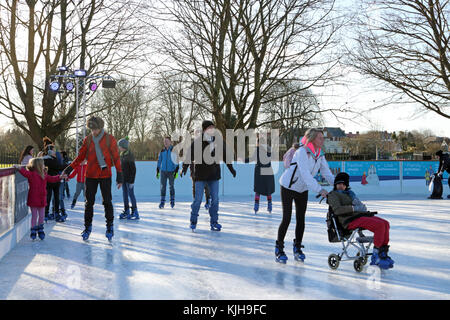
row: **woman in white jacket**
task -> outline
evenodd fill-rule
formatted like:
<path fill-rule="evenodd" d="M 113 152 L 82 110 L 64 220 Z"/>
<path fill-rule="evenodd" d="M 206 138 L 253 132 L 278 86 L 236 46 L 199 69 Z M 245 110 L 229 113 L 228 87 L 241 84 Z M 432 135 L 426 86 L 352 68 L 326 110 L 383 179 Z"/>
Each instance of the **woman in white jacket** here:
<path fill-rule="evenodd" d="M 279 181 L 281 186 L 281 196 L 283 211 L 283 217 L 278 230 L 278 235 L 276 243 L 275 252 L 277 262 L 286 263 L 287 257 L 284 251 L 284 239 L 291 220 L 292 212 L 292 202 L 295 201 L 296 211 L 296 222 L 295 237 L 293 245 L 294 258 L 298 261 L 304 261 L 305 257 L 302 251 L 302 242 L 305 226 L 305 216 L 308 198 L 308 191 L 319 193 L 324 197 L 329 193 L 321 187 L 314 177 L 320 171 L 322 176 L 333 186 L 334 180 L 334 176 L 330 170 L 324 154 L 321 149 L 324 142 L 324 135 L 322 130 L 318 129 L 308 129 L 302 139 L 300 147 L 295 153 L 289 168 L 285 170 Z"/>

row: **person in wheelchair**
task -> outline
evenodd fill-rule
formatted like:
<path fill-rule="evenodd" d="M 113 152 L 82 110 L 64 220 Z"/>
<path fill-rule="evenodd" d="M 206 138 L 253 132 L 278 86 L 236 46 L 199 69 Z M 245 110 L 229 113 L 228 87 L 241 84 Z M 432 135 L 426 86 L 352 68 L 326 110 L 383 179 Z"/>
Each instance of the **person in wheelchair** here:
<path fill-rule="evenodd" d="M 394 262 L 388 255 L 389 245 L 389 222 L 381 218 L 374 216 L 374 213 L 369 212 L 364 204 L 359 200 L 354 192 L 349 188 L 349 176 L 346 172 L 341 172 L 336 175 L 334 182 L 334 189 L 328 194 L 327 201 L 333 211 L 339 222 L 345 229 L 352 230 L 359 228 L 366 229 L 374 233 L 373 241 L 374 247 L 371 259 L 371 265 L 376 265 L 383 269 L 393 268 Z"/>

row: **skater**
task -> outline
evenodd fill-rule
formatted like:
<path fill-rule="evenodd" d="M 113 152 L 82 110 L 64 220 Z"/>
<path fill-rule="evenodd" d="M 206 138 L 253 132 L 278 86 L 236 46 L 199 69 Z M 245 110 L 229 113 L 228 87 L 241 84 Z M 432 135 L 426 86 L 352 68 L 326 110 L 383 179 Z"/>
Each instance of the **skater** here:
<path fill-rule="evenodd" d="M 331 186 L 334 181 L 334 177 L 329 167 L 321 148 L 324 142 L 323 130 L 311 128 L 307 130 L 301 141 L 300 148 L 295 152 L 290 168 L 285 170 L 280 179 L 282 207 L 283 207 L 283 215 L 281 223 L 279 227 L 275 250 L 276 262 L 286 263 L 287 257 L 284 251 L 284 239 L 291 220 L 292 210 L 292 202 L 295 201 L 296 213 L 296 219 L 295 238 L 293 242 L 293 249 L 295 261 L 304 261 L 305 256 L 301 249 L 305 225 L 305 216 L 308 198 L 308 190 L 319 193 L 324 197 L 329 193 L 314 179 L 319 170 Z"/>
<path fill-rule="evenodd" d="M 195 196 L 191 208 L 190 227 L 193 231 L 196 229 L 198 214 L 202 200 L 204 185 L 208 184 L 211 196 L 211 205 L 209 209 L 211 230 L 216 231 L 220 231 L 222 226 L 218 222 L 218 218 L 219 200 L 218 196 L 219 192 L 219 181 L 221 178 L 220 164 L 216 158 L 216 147 L 217 141 L 215 141 L 215 127 L 212 121 L 206 120 L 202 122 L 202 134 L 197 138 L 192 143 L 186 155 L 185 163 L 183 165 L 181 176 L 185 175 L 190 163 L 194 162 L 194 168 L 193 176 L 195 183 Z M 203 157 L 207 152 L 214 159 L 214 163 L 208 163 Z M 237 176 L 232 164 L 227 163 L 227 166 L 233 177 Z M 225 142 L 223 142 L 223 151 L 221 161 L 225 161 L 227 152 Z M 196 159 L 196 155 L 200 155 L 201 159 Z M 195 150 L 197 145 L 201 150 Z"/>
<path fill-rule="evenodd" d="M 255 194 L 254 205 L 254 209 L 255 215 L 259 210 L 259 206 L 260 196 L 262 195 L 267 197 L 267 210 L 270 214 L 272 211 L 272 195 L 275 191 L 275 187 L 274 176 L 270 161 L 271 153 L 270 147 L 266 143 L 265 137 L 259 136 L 257 140 L 257 146 L 254 154 L 249 158 L 245 158 L 245 163 L 256 161 L 254 172 L 254 190 Z M 264 155 L 262 160 L 269 159 L 267 163 L 263 163 L 260 155 Z"/>
<path fill-rule="evenodd" d="M 160 152 L 158 158 L 157 169 L 157 173 L 156 175 L 157 179 L 161 178 L 160 183 L 160 203 L 159 207 L 160 209 L 164 208 L 165 202 L 166 192 L 167 180 L 169 180 L 170 193 L 170 204 L 173 209 L 175 202 L 175 194 L 174 181 L 178 176 L 179 165 L 175 162 L 176 156 L 173 152 L 173 147 L 172 143 L 171 138 L 167 136 L 164 139 L 164 148 Z"/>
<path fill-rule="evenodd" d="M 84 160 L 83 161 L 69 176 L 69 180 L 77 176 L 77 179 L 76 190 L 74 194 L 71 206 L 71 210 L 75 207 L 78 197 L 82 191 L 83 193 L 84 200 L 86 200 L 85 191 L 85 178 L 86 172 L 87 162 L 88 161 Z"/>
<path fill-rule="evenodd" d="M 134 191 L 134 185 L 136 173 L 136 169 L 134 155 L 129 149 L 129 143 L 128 138 L 129 137 L 119 140 L 118 145 L 120 156 L 121 166 L 123 174 L 123 186 L 122 184 L 124 207 L 124 211 L 119 215 L 119 219 L 139 220 L 139 215 L 135 196 Z M 129 199 L 131 200 L 131 212 L 130 214 Z"/>
<path fill-rule="evenodd" d="M 74 169 L 76 169 L 86 158 L 87 162 L 85 185 L 86 183 L 86 196 L 84 222 L 85 229 L 82 233 L 83 240 L 88 240 L 92 230 L 93 208 L 97 191 L 99 184 L 102 195 L 106 221 L 106 231 L 105 235 L 110 241 L 114 234 L 113 221 L 114 223 L 114 211 L 112 203 L 111 185 L 112 183 L 112 172 L 111 167 L 114 165 L 116 169 L 116 183 L 119 190 L 122 185 L 123 180 L 119 152 L 115 138 L 104 130 L 104 121 L 98 117 L 92 116 L 87 121 L 87 127 L 92 131 L 84 140 L 76 159 L 65 169 L 65 173 L 69 173 Z"/>
<path fill-rule="evenodd" d="M 43 241 L 45 237 L 44 228 L 44 214 L 47 203 L 47 189 L 46 187 L 47 183 L 57 183 L 62 177 L 59 175 L 54 176 L 48 175 L 45 171 L 44 160 L 41 158 L 32 158 L 27 165 L 26 169 L 15 164 L 15 167 L 22 175 L 28 179 L 29 189 L 27 200 L 27 204 L 30 208 L 32 213 L 31 224 L 30 237 L 32 240 L 36 239 L 36 234 Z"/>
<path fill-rule="evenodd" d="M 346 172 L 341 172 L 336 175 L 334 182 L 334 189 L 328 195 L 327 201 L 340 223 L 345 229 L 352 230 L 359 228 L 364 228 L 374 233 L 374 249 L 371 258 L 371 265 L 376 265 L 383 269 L 393 268 L 394 262 L 388 255 L 389 247 L 389 231 L 390 227 L 389 222 L 381 218 L 375 216 L 369 212 L 366 207 L 357 197 L 353 191 L 349 188 L 349 176 Z"/>
<path fill-rule="evenodd" d="M 67 198 L 70 198 L 70 191 L 68 181 L 64 181 L 64 187 L 62 195 L 62 199 L 64 199 L 65 195 L 67 195 Z M 61 153 L 63 158 L 63 163 L 66 168 L 71 162 L 71 159 L 69 158 L 67 153 L 66 151 L 62 151 Z"/>
<path fill-rule="evenodd" d="M 51 182 L 47 183 L 47 204 L 45 210 L 45 220 L 54 220 L 57 222 L 64 222 L 65 220 L 64 212 L 60 212 L 60 191 L 61 181 Z M 44 159 L 44 163 L 48 170 L 48 174 L 52 176 L 60 175 L 62 170 L 64 169 L 64 166 L 58 162 L 55 149 L 53 145 L 47 145 L 46 150 L 46 155 L 42 158 Z M 53 197 L 53 209 L 51 214 L 49 214 L 50 204 L 52 201 L 52 195 Z"/>
<path fill-rule="evenodd" d="M 31 159 L 33 158 L 34 148 L 33 146 L 29 145 L 27 146 L 26 146 L 24 150 L 23 150 L 19 159 L 19 164 L 26 166 Z"/>
<path fill-rule="evenodd" d="M 445 171 L 450 174 L 450 155 L 447 153 L 445 153 L 441 150 L 440 150 L 436 152 L 437 157 L 438 155 L 439 163 L 439 167 L 437 173 L 437 174 L 441 180 Z M 449 189 L 450 187 L 450 177 L 449 175 L 448 181 Z M 446 198 L 450 199 L 450 194 L 446 196 L 448 197 Z"/>

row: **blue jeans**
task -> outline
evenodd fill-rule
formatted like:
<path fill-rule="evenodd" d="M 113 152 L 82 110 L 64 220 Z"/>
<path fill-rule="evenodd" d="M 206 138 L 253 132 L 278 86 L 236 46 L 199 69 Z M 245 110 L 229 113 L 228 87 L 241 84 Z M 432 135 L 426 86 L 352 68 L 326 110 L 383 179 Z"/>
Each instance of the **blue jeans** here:
<path fill-rule="evenodd" d="M 192 224 L 197 224 L 198 213 L 201 205 L 205 184 L 209 185 L 211 200 L 211 205 L 209 209 L 210 223 L 217 223 L 218 221 L 219 197 L 218 198 L 219 190 L 219 180 L 210 180 L 208 181 L 198 181 L 194 182 L 195 184 L 195 195 L 194 200 L 191 206 L 192 211 L 191 212 L 191 216 L 190 220 Z"/>
<path fill-rule="evenodd" d="M 127 183 L 123 183 L 122 187 L 123 193 L 124 208 L 127 209 L 129 209 L 129 197 L 130 199 L 132 204 L 132 208 L 137 208 L 136 200 L 134 192 L 134 184 Z"/>
<path fill-rule="evenodd" d="M 174 199 L 175 195 L 174 180 L 174 172 L 172 171 L 161 171 L 160 176 L 161 181 L 160 183 L 161 199 L 165 199 L 166 194 L 166 190 L 167 180 L 169 180 L 170 194 L 171 199 Z"/>

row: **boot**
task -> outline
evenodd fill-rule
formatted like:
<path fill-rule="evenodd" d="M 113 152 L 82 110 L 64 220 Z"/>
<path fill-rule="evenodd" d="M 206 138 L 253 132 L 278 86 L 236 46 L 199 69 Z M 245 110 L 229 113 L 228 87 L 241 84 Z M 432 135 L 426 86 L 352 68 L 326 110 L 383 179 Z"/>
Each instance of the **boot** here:
<path fill-rule="evenodd" d="M 259 200 L 255 200 L 254 207 L 255 215 L 259 210 Z"/>
<path fill-rule="evenodd" d="M 37 228 L 39 238 L 42 240 L 44 240 L 45 236 L 44 229 L 44 225 L 42 224 L 40 224 Z"/>
<path fill-rule="evenodd" d="M 38 227 L 39 226 L 34 226 L 36 227 L 32 227 L 30 230 L 30 238 L 33 240 L 35 240 L 37 235 Z"/>
<path fill-rule="evenodd" d="M 138 220 L 140 219 L 137 207 L 132 207 L 132 211 L 130 216 L 129 214 L 127 218 L 129 220 Z"/>
<path fill-rule="evenodd" d="M 119 215 L 119 219 L 126 219 L 130 216 L 130 212 L 129 208 L 125 208 L 123 212 Z"/>
<path fill-rule="evenodd" d="M 76 203 L 76 202 L 77 201 L 73 200 L 71 205 L 71 209 L 73 209 L 75 207 Z"/>
<path fill-rule="evenodd" d="M 171 208 L 174 208 L 175 204 L 175 199 L 171 197 L 170 202 L 170 204 Z"/>
<path fill-rule="evenodd" d="M 293 242 L 293 248 L 294 258 L 297 262 L 298 261 L 304 262 L 305 258 L 305 256 L 301 249 L 302 248 L 304 248 L 305 247 L 300 244 L 302 243 L 297 242 L 295 238 Z"/>
<path fill-rule="evenodd" d="M 381 257 L 380 254 L 381 253 L 380 248 L 374 247 L 373 252 L 371 257 L 371 261 L 370 265 L 376 265 L 380 267 L 380 269 L 388 269 L 390 264 L 389 261 L 384 258 Z"/>
<path fill-rule="evenodd" d="M 65 210 L 66 209 L 61 209 L 60 212 L 61 218 L 61 222 L 65 222 L 67 219 L 67 214 Z"/>
<path fill-rule="evenodd" d="M 162 209 L 163 209 L 165 204 L 165 198 L 161 198 L 161 203 L 160 201 L 159 208 Z"/>
<path fill-rule="evenodd" d="M 275 251 L 276 261 L 277 262 L 285 264 L 288 259 L 283 249 L 284 249 L 284 242 L 278 241 L 276 241 Z"/>
<path fill-rule="evenodd" d="M 215 222 L 216 223 L 212 223 L 210 224 L 212 232 L 213 231 L 221 231 L 222 226 L 219 223 Z"/>
<path fill-rule="evenodd" d="M 114 233 L 113 224 L 109 225 L 107 225 L 107 227 L 105 235 L 108 239 L 110 241 L 111 241 L 113 236 L 114 236 Z"/>
<path fill-rule="evenodd" d="M 92 230 L 92 226 L 88 226 L 86 227 L 85 225 L 85 230 L 83 231 L 81 235 L 82 235 L 82 239 L 85 241 L 89 239 L 90 234 Z"/>
<path fill-rule="evenodd" d="M 270 214 L 272 211 L 272 200 L 268 200 L 268 204 L 267 209 Z"/>
<path fill-rule="evenodd" d="M 394 260 L 392 260 L 392 258 L 388 256 L 389 246 L 390 245 L 385 245 L 379 248 L 379 255 L 381 259 L 386 259 L 389 263 L 389 268 L 393 268 L 394 264 Z"/>

